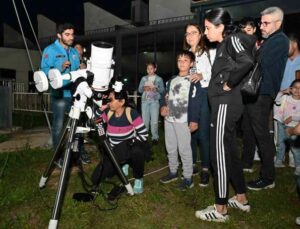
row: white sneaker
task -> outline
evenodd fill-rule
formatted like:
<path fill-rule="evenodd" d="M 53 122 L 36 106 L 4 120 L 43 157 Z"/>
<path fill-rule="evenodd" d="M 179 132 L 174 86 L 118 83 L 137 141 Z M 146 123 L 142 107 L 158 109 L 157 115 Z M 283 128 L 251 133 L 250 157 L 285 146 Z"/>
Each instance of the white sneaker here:
<path fill-rule="evenodd" d="M 254 172 L 254 169 L 252 168 L 243 168 L 243 172 L 252 173 Z"/>
<path fill-rule="evenodd" d="M 289 167 L 290 167 L 294 168 L 295 166 L 294 157 L 291 151 L 289 151 Z"/>
<path fill-rule="evenodd" d="M 300 225 L 300 217 L 297 217 L 295 221 L 296 224 L 299 225 Z"/>
<path fill-rule="evenodd" d="M 197 211 L 195 213 L 196 218 L 198 218 L 202 220 L 208 221 L 221 222 L 225 222 L 229 220 L 229 218 L 228 214 L 222 214 L 217 211 L 215 205 L 211 205 L 213 206 L 209 206 L 205 209 Z"/>
<path fill-rule="evenodd" d="M 294 172 L 294 173 L 296 176 L 300 176 L 300 167 L 298 166 L 297 166 Z"/>
<path fill-rule="evenodd" d="M 243 204 L 238 201 L 237 202 L 236 196 L 234 196 L 228 200 L 228 205 L 229 207 L 234 208 L 241 210 L 245 212 L 250 212 L 251 207 L 250 206 L 248 202 L 245 204 Z"/>
<path fill-rule="evenodd" d="M 276 168 L 283 168 L 286 166 L 281 162 L 275 161 L 274 166 Z"/>

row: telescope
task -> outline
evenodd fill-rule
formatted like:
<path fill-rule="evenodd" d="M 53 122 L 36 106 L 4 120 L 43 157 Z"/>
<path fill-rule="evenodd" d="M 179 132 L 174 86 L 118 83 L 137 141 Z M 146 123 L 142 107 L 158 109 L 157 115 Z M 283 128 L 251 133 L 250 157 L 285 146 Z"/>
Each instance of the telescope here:
<path fill-rule="evenodd" d="M 48 91 L 49 85 L 54 89 L 59 89 L 71 83 L 74 101 L 69 114 L 69 119 L 66 126 L 62 132 L 61 137 L 50 162 L 43 174 L 39 183 L 39 188 L 44 188 L 52 171 L 55 161 L 63 149 L 64 151 L 64 159 L 59 181 L 56 198 L 48 228 L 53 229 L 57 228 L 59 216 L 68 180 L 67 175 L 70 168 L 70 164 L 72 153 L 76 152 L 78 143 L 75 137 L 77 133 L 86 133 L 92 130 L 97 132 L 98 141 L 104 146 L 105 151 L 110 159 L 116 170 L 129 195 L 134 195 L 133 189 L 131 185 L 128 181 L 114 155 L 113 150 L 109 142 L 106 138 L 105 130 L 102 121 L 96 123 L 91 127 L 87 126 L 83 127 L 78 126 L 81 113 L 85 112 L 90 120 L 94 118 L 98 115 L 91 107 L 86 106 L 87 100 L 93 97 L 93 102 L 101 109 L 104 93 L 109 91 L 110 82 L 113 76 L 113 71 L 114 62 L 112 58 L 113 48 L 111 44 L 103 42 L 98 42 L 91 45 L 91 57 L 87 62 L 87 69 L 82 69 L 65 74 L 61 74 L 59 70 L 53 68 L 48 71 L 48 78 L 43 71 L 38 71 L 34 73 L 34 80 L 38 91 L 43 92 Z M 120 92 L 123 86 L 122 82 L 116 81 L 112 87 L 115 92 Z"/>
<path fill-rule="evenodd" d="M 58 89 L 63 87 L 70 83 L 74 83 L 78 79 L 82 77 L 86 79 L 92 74 L 93 76 L 93 80 L 91 86 L 92 91 L 101 92 L 109 90 L 109 84 L 113 76 L 114 72 L 114 60 L 112 59 L 113 51 L 113 47 L 111 44 L 104 42 L 99 42 L 91 44 L 91 56 L 87 63 L 87 69 L 80 69 L 76 71 L 72 71 L 66 74 L 61 74 L 59 70 L 54 68 L 50 69 L 47 78 L 46 74 L 42 71 L 36 71 L 34 74 L 34 80 L 36 87 L 39 92 L 46 92 L 49 88 L 49 84 L 54 89 Z"/>

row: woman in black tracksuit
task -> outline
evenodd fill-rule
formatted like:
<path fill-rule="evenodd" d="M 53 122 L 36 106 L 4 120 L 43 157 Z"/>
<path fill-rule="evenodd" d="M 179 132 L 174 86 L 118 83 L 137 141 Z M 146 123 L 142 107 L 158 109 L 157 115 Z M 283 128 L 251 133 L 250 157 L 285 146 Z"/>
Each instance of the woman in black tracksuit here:
<path fill-rule="evenodd" d="M 221 8 L 208 11 L 205 16 L 205 33 L 209 41 L 218 43 L 216 57 L 212 69 L 212 75 L 208 90 L 208 94 L 211 107 L 211 127 L 210 131 L 211 135 L 210 141 L 211 149 L 211 161 L 213 169 L 214 177 L 215 205 L 200 211 L 196 211 L 196 217 L 203 220 L 223 222 L 228 220 L 227 206 L 237 208 L 243 211 L 250 212 L 250 206 L 245 194 L 246 188 L 242 167 L 236 143 L 236 131 L 237 123 L 242 114 L 243 110 L 242 96 L 240 92 L 240 86 L 241 82 L 253 65 L 253 62 L 248 49 L 250 45 L 244 34 L 235 32 L 235 28 L 232 24 L 230 13 Z M 229 190 L 229 182 L 231 182 L 237 194 L 228 200 Z"/>

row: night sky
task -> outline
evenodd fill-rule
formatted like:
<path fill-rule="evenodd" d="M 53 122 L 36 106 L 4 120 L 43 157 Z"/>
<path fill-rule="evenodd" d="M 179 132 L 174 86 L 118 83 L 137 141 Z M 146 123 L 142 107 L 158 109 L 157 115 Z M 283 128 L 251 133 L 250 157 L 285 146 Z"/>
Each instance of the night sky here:
<path fill-rule="evenodd" d="M 69 22 L 75 25 L 77 30 L 77 34 L 83 34 L 84 28 L 84 11 L 83 2 L 90 2 L 98 6 L 123 19 L 130 19 L 131 0 L 89 0 L 91 1 L 83 0 L 23 0 L 23 1 L 26 6 L 29 15 L 36 32 L 37 30 L 37 21 L 36 14 L 42 14 L 59 24 L 60 23 Z M 11 26 L 18 31 L 20 31 L 12 1 L 13 0 L 1 0 L 0 7 L 0 17 L 3 22 Z M 14 0 L 20 15 L 22 25 L 25 33 L 28 38 L 31 39 L 33 38 L 27 18 L 23 7 L 22 0 Z"/>

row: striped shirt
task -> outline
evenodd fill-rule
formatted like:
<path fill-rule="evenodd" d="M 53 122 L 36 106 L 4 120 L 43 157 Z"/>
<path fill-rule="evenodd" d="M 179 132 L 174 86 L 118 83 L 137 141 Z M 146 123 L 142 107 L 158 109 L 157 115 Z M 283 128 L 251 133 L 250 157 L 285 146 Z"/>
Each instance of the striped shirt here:
<path fill-rule="evenodd" d="M 114 146 L 126 140 L 135 138 L 140 141 L 147 141 L 148 134 L 145 126 L 141 117 L 138 112 L 134 109 L 131 109 L 131 113 L 132 123 L 130 123 L 126 116 L 126 112 L 124 111 L 122 115 L 120 117 L 116 117 L 114 113 L 108 121 L 108 116 L 107 116 L 109 109 L 107 109 L 103 112 L 102 116 L 103 120 L 107 123 L 107 128 L 106 133 L 111 145 Z"/>

